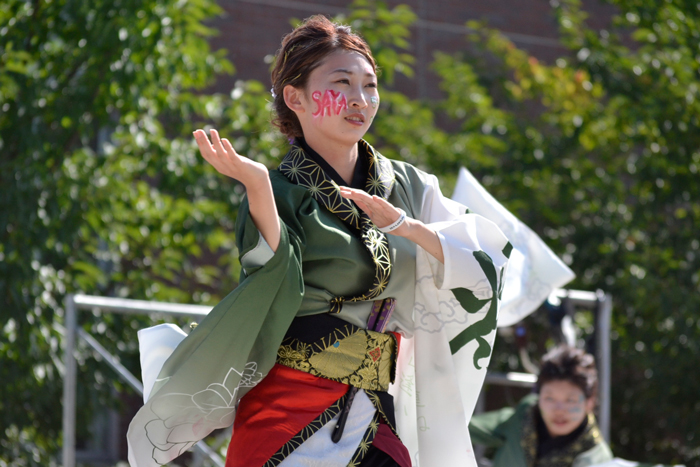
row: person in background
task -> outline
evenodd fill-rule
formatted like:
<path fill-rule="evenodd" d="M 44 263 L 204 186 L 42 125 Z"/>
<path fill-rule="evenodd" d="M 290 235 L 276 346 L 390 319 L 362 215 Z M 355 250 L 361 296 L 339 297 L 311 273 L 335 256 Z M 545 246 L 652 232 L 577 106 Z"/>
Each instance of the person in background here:
<path fill-rule="evenodd" d="M 473 443 L 495 448 L 492 467 L 584 467 L 612 460 L 613 456 L 598 427 L 593 413 L 597 398 L 597 372 L 593 356 L 579 349 L 566 346 L 558 346 L 544 356 L 534 394 L 528 395 L 514 408 L 507 408 L 474 416 L 468 426 Z"/>

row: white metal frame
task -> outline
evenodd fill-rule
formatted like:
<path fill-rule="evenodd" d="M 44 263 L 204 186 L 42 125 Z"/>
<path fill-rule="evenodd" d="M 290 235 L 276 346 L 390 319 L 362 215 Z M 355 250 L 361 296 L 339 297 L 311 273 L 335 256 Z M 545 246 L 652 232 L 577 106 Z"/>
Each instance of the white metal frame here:
<path fill-rule="evenodd" d="M 74 352 L 76 347 L 76 335 L 93 348 L 118 375 L 125 382 L 140 395 L 143 395 L 143 387 L 141 382 L 121 364 L 118 358 L 111 354 L 88 333 L 77 325 L 77 311 L 98 309 L 108 312 L 126 314 L 163 314 L 171 316 L 202 318 L 209 313 L 212 307 L 103 297 L 78 294 L 66 296 L 65 304 L 64 351 L 63 424 L 63 467 L 76 467 L 76 410 L 77 364 Z M 224 460 L 205 443 L 200 441 L 194 447 L 199 453 L 208 458 L 218 467 L 224 467 Z"/>

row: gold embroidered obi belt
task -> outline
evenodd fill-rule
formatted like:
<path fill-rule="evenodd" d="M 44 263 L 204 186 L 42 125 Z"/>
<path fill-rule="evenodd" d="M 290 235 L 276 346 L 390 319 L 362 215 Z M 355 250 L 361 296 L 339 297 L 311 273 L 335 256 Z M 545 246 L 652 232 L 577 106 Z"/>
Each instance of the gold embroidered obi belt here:
<path fill-rule="evenodd" d="M 343 383 L 361 389 L 387 392 L 390 383 L 394 383 L 398 344 L 395 336 L 390 333 L 380 333 L 360 328 L 328 314 L 320 314 L 295 318 L 277 353 L 277 363 L 295 369 L 320 377 Z"/>

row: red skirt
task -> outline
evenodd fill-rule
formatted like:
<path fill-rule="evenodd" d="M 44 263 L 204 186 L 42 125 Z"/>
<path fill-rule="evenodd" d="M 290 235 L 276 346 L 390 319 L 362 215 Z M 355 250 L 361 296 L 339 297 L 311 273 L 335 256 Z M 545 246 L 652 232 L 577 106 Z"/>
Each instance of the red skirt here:
<path fill-rule="evenodd" d="M 251 467 L 262 466 L 275 456 L 282 447 L 333 405 L 338 403 L 348 391 L 349 386 L 281 365 L 276 364 L 265 378 L 241 399 L 235 419 L 232 438 L 227 451 L 226 467 Z M 389 454 L 401 467 L 411 467 L 409 452 L 386 423 L 381 423 L 371 445 Z"/>

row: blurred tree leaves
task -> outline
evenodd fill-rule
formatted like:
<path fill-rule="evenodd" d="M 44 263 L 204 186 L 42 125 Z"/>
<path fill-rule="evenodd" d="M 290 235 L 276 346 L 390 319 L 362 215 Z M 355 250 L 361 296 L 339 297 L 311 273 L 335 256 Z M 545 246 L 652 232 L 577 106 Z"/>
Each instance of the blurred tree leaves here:
<path fill-rule="evenodd" d="M 591 244 L 574 258 L 585 266 L 584 275 L 592 275 L 618 298 L 615 329 L 620 336 L 615 346 L 617 365 L 613 406 L 618 408 L 613 418 L 619 455 L 649 452 L 650 460 L 684 462 L 688 465 L 700 465 L 700 427 L 699 380 L 685 377 L 694 371 L 694 364 L 700 357 L 700 266 L 697 230 L 700 220 L 700 101 L 700 33 L 698 27 L 700 9 L 696 3 L 680 1 L 611 1 L 620 10 L 610 31 L 587 29 L 577 1 L 562 2 L 556 9 L 564 42 L 576 54 L 573 63 L 605 91 L 598 112 L 581 126 L 588 127 L 589 141 L 599 143 L 590 150 L 602 163 L 604 187 L 618 185 L 618 190 L 605 190 L 603 210 L 609 212 L 613 230 L 600 240 L 598 265 L 594 265 L 585 251 L 596 252 Z"/>
<path fill-rule="evenodd" d="M 372 53 L 376 61 L 381 74 L 381 80 L 386 84 L 390 85 L 394 83 L 395 73 L 399 73 L 411 78 L 414 74 L 412 66 L 415 62 L 415 57 L 408 52 L 410 48 L 410 32 L 409 28 L 418 18 L 408 5 L 397 5 L 390 10 L 385 2 L 374 0 L 354 0 L 350 6 L 350 12 L 348 16 L 340 15 L 335 20 L 352 26 L 354 30 L 360 33 L 367 42 L 373 46 Z"/>

